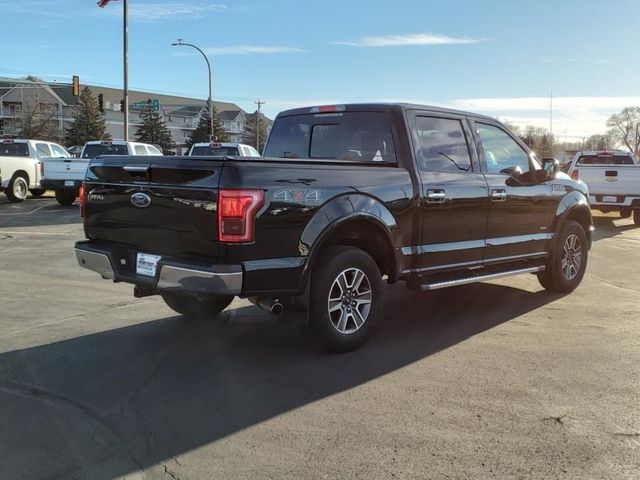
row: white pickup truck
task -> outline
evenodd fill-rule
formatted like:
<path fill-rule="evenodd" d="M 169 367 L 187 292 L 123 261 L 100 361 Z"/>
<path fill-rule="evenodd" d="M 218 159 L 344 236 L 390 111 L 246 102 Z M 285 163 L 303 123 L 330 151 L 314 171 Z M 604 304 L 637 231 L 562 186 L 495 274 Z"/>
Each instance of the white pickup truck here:
<path fill-rule="evenodd" d="M 70 156 L 63 147 L 55 143 L 39 140 L 17 139 L 1 139 L 0 144 L 0 170 L 2 174 L 2 180 L 0 188 L 11 202 L 21 202 L 25 200 L 29 192 L 35 196 L 41 196 L 46 191 L 40 187 L 41 167 L 41 162 L 49 157 L 66 158 Z"/>
<path fill-rule="evenodd" d="M 569 168 L 568 173 L 572 178 L 581 180 L 588 185 L 591 207 L 604 213 L 619 211 L 621 218 L 627 218 L 633 214 L 634 223 L 640 226 L 640 164 L 633 154 L 627 151 L 619 150 L 612 151 L 585 151 L 577 152 Z"/>
<path fill-rule="evenodd" d="M 62 205 L 71 205 L 75 201 L 80 187 L 85 177 L 87 167 L 90 160 L 101 155 L 131 155 L 162 156 L 162 152 L 153 145 L 136 142 L 128 142 L 116 140 L 112 141 L 103 141 L 98 140 L 86 142 L 79 158 L 51 159 L 43 160 L 42 178 L 39 183 L 43 189 L 54 189 L 58 203 Z"/>

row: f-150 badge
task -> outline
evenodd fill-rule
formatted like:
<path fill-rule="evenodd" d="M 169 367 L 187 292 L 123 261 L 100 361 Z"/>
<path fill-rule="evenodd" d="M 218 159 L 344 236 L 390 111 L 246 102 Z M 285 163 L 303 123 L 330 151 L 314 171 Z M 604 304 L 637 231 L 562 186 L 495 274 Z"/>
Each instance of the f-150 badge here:
<path fill-rule="evenodd" d="M 317 204 L 322 202 L 322 194 L 320 189 L 284 189 L 276 191 L 273 195 L 273 201 L 280 201 L 290 203 Z"/>

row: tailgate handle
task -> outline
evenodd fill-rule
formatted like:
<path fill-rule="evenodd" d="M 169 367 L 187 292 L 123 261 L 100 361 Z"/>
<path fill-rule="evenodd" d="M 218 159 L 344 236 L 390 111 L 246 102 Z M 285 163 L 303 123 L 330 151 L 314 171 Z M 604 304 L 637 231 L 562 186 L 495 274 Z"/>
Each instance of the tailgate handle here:
<path fill-rule="evenodd" d="M 606 172 L 605 170 L 605 176 L 610 177 L 617 177 L 619 172 L 611 170 L 607 170 Z"/>
<path fill-rule="evenodd" d="M 125 171 L 130 172 L 145 172 L 149 169 L 149 165 L 127 165 L 123 167 Z"/>
<path fill-rule="evenodd" d="M 145 165 L 127 165 L 122 168 L 129 174 L 133 181 L 148 181 L 148 176 L 149 164 Z"/>

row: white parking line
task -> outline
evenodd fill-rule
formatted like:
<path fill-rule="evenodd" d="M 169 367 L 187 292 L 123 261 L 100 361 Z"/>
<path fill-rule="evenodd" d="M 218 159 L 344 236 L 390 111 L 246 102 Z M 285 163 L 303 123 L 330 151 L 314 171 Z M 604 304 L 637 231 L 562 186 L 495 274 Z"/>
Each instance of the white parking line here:
<path fill-rule="evenodd" d="M 72 236 L 83 237 L 83 233 L 78 233 L 56 232 L 46 232 L 24 231 L 6 231 L 0 228 L 0 234 L 17 235 L 21 234 L 28 235 L 55 235 Z"/>
<path fill-rule="evenodd" d="M 49 205 L 43 205 L 41 206 L 40 206 L 31 211 L 27 212 L 6 213 L 0 213 L 0 216 L 19 215 L 30 215 L 48 206 Z"/>

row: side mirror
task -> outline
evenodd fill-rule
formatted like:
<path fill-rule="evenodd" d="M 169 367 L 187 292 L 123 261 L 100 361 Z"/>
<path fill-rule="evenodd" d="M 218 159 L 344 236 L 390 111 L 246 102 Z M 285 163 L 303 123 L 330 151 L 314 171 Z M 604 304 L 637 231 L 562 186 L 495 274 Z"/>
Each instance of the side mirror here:
<path fill-rule="evenodd" d="M 545 170 L 546 178 L 547 180 L 554 179 L 560 169 L 560 164 L 558 160 L 554 158 L 544 158 L 542 161 L 544 172 Z"/>
<path fill-rule="evenodd" d="M 511 166 L 500 170 L 500 173 L 509 175 L 514 178 L 517 179 L 523 174 L 522 169 L 518 166 Z"/>

